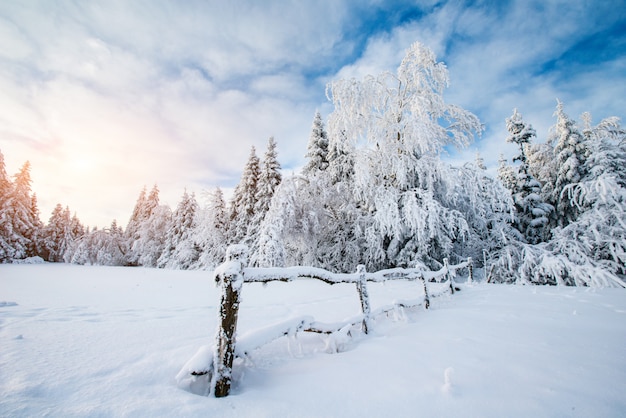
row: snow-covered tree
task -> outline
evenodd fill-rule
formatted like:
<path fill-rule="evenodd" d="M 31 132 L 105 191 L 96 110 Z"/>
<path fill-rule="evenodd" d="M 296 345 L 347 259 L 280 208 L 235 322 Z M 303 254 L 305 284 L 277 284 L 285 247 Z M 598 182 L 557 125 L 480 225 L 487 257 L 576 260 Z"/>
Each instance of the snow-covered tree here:
<path fill-rule="evenodd" d="M 586 179 L 596 179 L 605 174 L 615 176 L 616 180 L 622 187 L 626 187 L 626 130 L 620 126 L 619 118 L 615 117 L 604 118 L 596 127 L 591 127 L 591 116 L 588 112 L 582 115 L 585 125 L 583 133 L 586 139 L 589 151 L 589 156 L 586 161 L 585 171 L 587 174 Z"/>
<path fill-rule="evenodd" d="M 225 254 L 228 244 L 227 240 L 228 226 L 228 214 L 222 190 L 218 187 L 210 194 L 207 206 L 199 211 L 197 218 L 198 219 L 197 226 L 194 233 L 194 239 L 197 245 L 200 250 L 200 254 L 197 263 L 192 267 L 199 269 L 212 269 L 224 261 Z"/>
<path fill-rule="evenodd" d="M 132 243 L 132 250 L 137 256 L 137 264 L 148 267 L 156 267 L 166 245 L 166 235 L 172 219 L 172 212 L 169 206 L 164 204 L 160 204 L 153 208 L 149 218 L 143 222 L 139 239 Z"/>
<path fill-rule="evenodd" d="M 126 263 L 130 265 L 141 265 L 155 267 L 164 245 L 164 239 L 168 226 L 170 212 L 168 207 L 162 207 L 159 202 L 159 190 L 157 185 L 154 185 L 149 195 L 147 195 L 145 186 L 140 193 L 125 231 L 125 235 L 127 238 L 127 246 Z"/>
<path fill-rule="evenodd" d="M 128 223 L 125 232 L 128 238 L 132 241 L 138 239 L 138 232 L 140 228 L 140 224 L 149 217 L 149 211 L 147 208 L 147 191 L 145 185 L 139 195 Z"/>
<path fill-rule="evenodd" d="M 553 210 L 552 206 L 544 202 L 541 197 L 541 185 L 531 174 L 526 153 L 536 135 L 531 125 L 524 122 L 521 115 L 515 109 L 513 115 L 506 120 L 507 129 L 509 133 L 506 142 L 518 144 L 519 152 L 512 160 L 518 163 L 514 183 L 511 190 L 517 212 L 516 228 L 523 234 L 527 242 L 534 244 L 544 241 L 548 236 L 548 217 Z"/>
<path fill-rule="evenodd" d="M 232 199 L 230 205 L 230 220 L 229 243 L 239 243 L 244 241 L 247 237 L 248 226 L 253 221 L 257 199 L 258 184 L 260 176 L 260 163 L 254 145 L 251 149 L 249 157 L 242 174 L 241 180 L 234 190 Z"/>
<path fill-rule="evenodd" d="M 36 243 L 38 231 L 41 227 L 41 222 L 38 216 L 38 210 L 36 206 L 36 202 L 31 195 L 31 186 L 30 163 L 27 161 L 16 175 L 10 192 L 4 206 L 4 213 L 11 225 L 8 229 L 11 232 L 7 239 L 9 247 L 13 250 L 12 258 L 19 259 L 37 255 L 36 250 Z"/>
<path fill-rule="evenodd" d="M 431 260 L 445 256 L 451 249 L 453 241 L 468 231 L 467 225 L 461 213 L 446 206 L 440 199 L 442 191 L 437 188 L 441 181 L 439 156 L 447 145 L 466 146 L 482 128 L 476 116 L 459 107 L 445 103 L 442 92 L 448 85 L 448 73 L 444 64 L 436 61 L 434 53 L 418 42 L 411 46 L 396 73 L 385 72 L 377 76 L 368 76 L 361 80 L 340 80 L 329 84 L 328 94 L 336 107 L 329 119 L 329 134 L 331 138 L 342 138 L 358 145 L 355 163 L 355 199 L 373 215 L 374 229 L 368 235 L 369 255 L 369 266 L 379 266 L 411 264 L 421 257 Z"/>
<path fill-rule="evenodd" d="M 4 156 L 0 150 L 0 263 L 7 262 L 11 260 L 14 257 L 15 251 L 12 244 L 13 231 L 13 227 L 10 216 L 9 199 L 12 189 L 12 183 L 6 171 Z"/>
<path fill-rule="evenodd" d="M 477 168 L 484 171 L 488 169 L 487 168 L 486 166 L 483 158 L 479 152 L 476 152 L 475 156 L 475 160 L 474 163 Z"/>
<path fill-rule="evenodd" d="M 555 232 L 554 243 L 561 247 L 562 252 L 568 254 L 583 254 L 610 272 L 617 274 L 626 274 L 626 151 L 619 146 L 626 137 L 626 132 L 621 128 L 618 118 L 613 117 L 604 119 L 595 127 L 591 127 L 591 118 L 588 114 L 583 116 L 586 125 L 585 132 L 588 154 L 585 170 L 586 175 L 580 182 L 568 185 L 564 191 L 569 195 L 579 214 L 573 222 Z"/>
<path fill-rule="evenodd" d="M 554 149 L 556 168 L 556 177 L 551 202 L 555 208 L 557 226 L 564 226 L 576 219 L 579 212 L 570 195 L 565 192 L 569 185 L 580 182 L 586 174 L 585 163 L 589 151 L 584 137 L 579 130 L 575 122 L 565 114 L 562 102 L 558 101 L 555 113 L 557 122 L 553 129 L 553 135 L 555 143 Z"/>
<path fill-rule="evenodd" d="M 278 196 L 272 200 L 266 216 L 261 224 L 255 250 L 250 260 L 250 265 L 261 267 L 283 267 L 285 264 L 285 252 L 283 240 L 284 220 L 284 201 Z"/>
<path fill-rule="evenodd" d="M 261 164 L 255 199 L 254 213 L 250 223 L 248 225 L 246 236 L 246 240 L 249 244 L 249 252 L 253 259 L 255 254 L 260 248 L 261 244 L 259 240 L 260 229 L 264 219 L 270 207 L 271 201 L 276 189 L 282 181 L 282 176 L 280 172 L 281 167 L 277 159 L 276 143 L 273 137 L 269 137 L 267 149 Z"/>
<path fill-rule="evenodd" d="M 122 266 L 126 263 L 125 254 L 127 241 L 123 234 L 122 230 L 114 219 L 109 229 L 95 229 L 91 231 L 87 231 L 78 239 L 74 243 L 65 253 L 65 261 L 70 263 L 84 265 Z"/>
<path fill-rule="evenodd" d="M 491 277 L 495 280 L 507 282 L 600 287 L 607 286 L 626 287 L 626 282 L 619 276 L 626 273 L 626 194 L 624 172 L 626 153 L 620 151 L 620 146 L 625 136 L 617 118 L 607 118 L 595 127 L 591 127 L 590 115 L 584 115 L 585 126 L 583 131 L 584 141 L 579 141 L 579 134 L 572 123 L 561 114 L 561 131 L 570 134 L 552 138 L 553 142 L 566 136 L 571 139 L 564 142 L 570 146 L 574 143 L 580 144 L 570 149 L 569 159 L 559 159 L 560 167 L 577 168 L 565 176 L 566 170 L 558 170 L 556 177 L 562 179 L 556 184 L 563 189 L 558 194 L 567 212 L 560 222 L 565 225 L 552 229 L 552 239 L 534 246 L 511 238 L 508 244 L 491 257 L 490 265 Z M 567 146 L 554 147 L 556 152 L 566 155 Z M 550 154 L 545 147 L 537 161 L 546 160 L 545 156 Z M 584 161 L 584 168 L 576 165 Z M 580 158 L 574 156 L 578 150 Z"/>
<path fill-rule="evenodd" d="M 502 182 L 488 175 L 485 168 L 479 164 L 466 163 L 461 167 L 450 167 L 446 176 L 449 184 L 445 187 L 448 191 L 447 195 L 452 197 L 448 204 L 462 214 L 467 222 L 469 230 L 467 235 L 455 241 L 452 255 L 452 259 L 458 259 L 470 256 L 476 261 L 477 265 L 481 265 L 483 260 L 483 251 L 491 253 L 500 249 L 507 244 L 507 237 L 515 237 L 515 239 L 522 239 L 522 235 L 512 226 L 515 210 L 513 200 L 509 190 L 504 186 Z"/>
<path fill-rule="evenodd" d="M 503 154 L 500 154 L 499 160 L 498 171 L 498 178 L 501 182 L 508 190 L 512 190 L 516 187 L 517 181 L 515 172 L 512 166 L 509 165 L 506 159 Z"/>
<path fill-rule="evenodd" d="M 306 157 L 307 161 L 302 170 L 302 175 L 307 176 L 316 171 L 324 171 L 328 166 L 329 141 L 320 112 L 316 111 L 312 125 L 311 132 L 308 143 Z"/>
<path fill-rule="evenodd" d="M 165 242 L 163 251 L 157 263 L 159 267 L 163 268 L 188 269 L 196 262 L 199 256 L 199 249 L 196 244 L 193 232 L 196 225 L 196 215 L 198 211 L 198 205 L 194 193 L 190 194 L 185 191 L 176 209 L 172 215 L 172 219 L 169 228 L 165 237 Z"/>
<path fill-rule="evenodd" d="M 54 262 L 59 262 L 63 261 L 65 252 L 73 243 L 73 237 L 70 214 L 69 208 L 64 208 L 59 202 L 55 207 L 47 225 L 44 230 L 44 259 Z"/>
<path fill-rule="evenodd" d="M 546 142 L 540 143 L 534 143 L 526 147 L 525 152 L 528 164 L 529 172 L 541 185 L 541 197 L 543 201 L 552 205 L 553 203 L 554 189 L 556 181 L 557 164 L 554 152 L 554 137 L 549 137 Z M 556 214 L 553 210 L 551 216 L 553 225 L 555 224 Z"/>

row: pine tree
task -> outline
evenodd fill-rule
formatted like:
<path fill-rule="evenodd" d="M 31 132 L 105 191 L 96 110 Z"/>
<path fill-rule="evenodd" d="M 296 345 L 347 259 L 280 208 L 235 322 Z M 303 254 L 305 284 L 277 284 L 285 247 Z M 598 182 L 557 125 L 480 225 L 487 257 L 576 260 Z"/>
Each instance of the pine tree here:
<path fill-rule="evenodd" d="M 230 206 L 230 221 L 229 240 L 230 244 L 244 242 L 247 237 L 248 225 L 252 222 L 255 211 L 259 179 L 260 175 L 260 166 L 259 159 L 256 154 L 254 145 L 251 149 L 249 158 L 244 168 L 241 179 L 234 191 Z"/>
<path fill-rule="evenodd" d="M 526 153 L 536 135 L 532 126 L 524 122 L 521 115 L 515 109 L 513 115 L 505 121 L 509 135 L 505 141 L 517 144 L 519 148 L 519 154 L 513 158 L 513 162 L 519 162 L 515 175 L 515 182 L 511 190 L 517 211 L 518 218 L 516 224 L 517 229 L 523 234 L 527 242 L 534 244 L 544 241 L 548 236 L 548 217 L 553 210 L 552 206 L 544 202 L 541 198 L 541 184 L 531 175 Z"/>
<path fill-rule="evenodd" d="M 91 231 L 87 230 L 81 237 L 74 241 L 74 245 L 65 252 L 64 260 L 69 263 L 85 265 L 95 265 L 120 266 L 126 264 L 125 253 L 125 245 L 127 241 L 123 234 L 122 230 L 118 225 L 115 219 L 108 229 L 95 229 Z"/>
<path fill-rule="evenodd" d="M 49 261 L 54 262 L 59 262 L 63 261 L 66 250 L 70 247 L 72 240 L 71 221 L 69 208 L 64 208 L 60 203 L 55 206 L 49 221 L 44 230 L 44 258 Z"/>
<path fill-rule="evenodd" d="M 543 143 L 535 143 L 528 146 L 526 150 L 526 156 L 530 173 L 541 185 L 541 197 L 543 201 L 550 204 L 554 207 L 553 197 L 556 180 L 557 166 L 554 150 L 554 138 L 550 137 Z M 554 210 L 551 215 L 551 224 L 555 225 L 556 214 Z"/>
<path fill-rule="evenodd" d="M 0 263 L 8 262 L 14 257 L 15 251 L 12 244 L 13 228 L 10 215 L 9 200 L 13 185 L 7 173 L 3 155 L 0 150 Z"/>
<path fill-rule="evenodd" d="M 193 233 L 196 226 L 196 216 L 198 209 L 197 202 L 193 193 L 188 195 L 186 189 L 172 217 L 171 222 L 165 238 L 165 242 L 163 251 L 158 261 L 157 265 L 162 268 L 187 269 L 197 261 L 199 254 L 199 249 L 195 243 Z"/>
<path fill-rule="evenodd" d="M 617 117 L 611 117 L 604 119 L 595 127 L 591 127 L 591 114 L 585 113 L 582 117 L 585 123 L 584 134 L 589 151 L 589 156 L 586 161 L 585 171 L 587 175 L 586 179 L 596 179 L 605 174 L 615 176 L 616 180 L 621 186 L 626 188 L 626 130 L 622 128 Z"/>
<path fill-rule="evenodd" d="M 508 164 L 506 159 L 503 154 L 500 154 L 499 160 L 498 173 L 498 178 L 507 189 L 511 191 L 515 189 L 517 182 L 515 173 L 512 167 Z"/>
<path fill-rule="evenodd" d="M 579 212 L 570 195 L 565 192 L 568 186 L 579 182 L 585 177 L 585 162 L 588 151 L 584 138 L 578 129 L 575 122 L 566 115 L 563 109 L 563 103 L 558 101 L 556 112 L 557 122 L 553 130 L 553 135 L 556 143 L 554 151 L 556 159 L 556 166 L 557 170 L 551 202 L 555 208 L 556 222 L 559 226 L 564 226 L 571 222 L 576 220 Z"/>
<path fill-rule="evenodd" d="M 132 241 L 138 239 L 138 233 L 141 223 L 149 216 L 146 212 L 147 206 L 146 187 L 144 186 L 141 191 L 137 200 L 130 218 L 126 228 L 126 234 L 132 245 Z"/>
<path fill-rule="evenodd" d="M 32 256 L 37 255 L 34 251 L 40 221 L 38 217 L 38 211 L 31 195 L 30 163 L 27 161 L 15 176 L 13 186 L 6 203 L 6 210 L 11 227 L 11 234 L 8 238 L 9 246 L 14 250 L 13 258 L 17 259 L 21 259 Z"/>
<path fill-rule="evenodd" d="M 321 115 L 318 110 L 315 114 L 307 147 L 307 152 L 305 156 L 307 158 L 307 162 L 303 168 L 301 173 L 305 176 L 309 176 L 318 171 L 324 171 L 328 166 L 328 147 L 329 145 L 328 136 L 325 129 Z"/>
<path fill-rule="evenodd" d="M 163 240 L 168 227 L 169 215 L 169 208 L 163 208 L 159 203 L 159 189 L 155 184 L 148 196 L 145 187 L 141 191 L 137 201 L 125 232 L 127 239 L 127 244 L 123 247 L 128 248 L 126 255 L 128 265 L 142 265 L 152 267 L 156 266 L 157 261 L 161 255 L 163 247 Z"/>
<path fill-rule="evenodd" d="M 478 151 L 477 151 L 475 155 L 475 166 L 481 170 L 486 171 L 487 169 L 483 158 Z"/>
<path fill-rule="evenodd" d="M 341 131 L 329 137 L 328 166 L 324 173 L 328 184 L 333 185 L 339 183 L 352 183 L 353 186 L 355 170 L 356 150 L 352 142 L 350 142 L 346 136 L 345 132 Z"/>
<path fill-rule="evenodd" d="M 222 190 L 218 187 L 209 195 L 209 200 L 207 206 L 199 212 L 197 226 L 194 233 L 194 239 L 198 246 L 200 253 L 197 263 L 192 267 L 200 269 L 212 269 L 224 261 L 225 253 L 227 247 L 228 219 L 228 215 Z"/>
<path fill-rule="evenodd" d="M 258 220 L 259 225 L 269 208 L 270 203 L 276 189 L 282 180 L 282 176 L 280 172 L 281 166 L 277 159 L 276 143 L 273 137 L 269 137 L 267 148 L 264 156 L 260 170 L 255 199 L 254 213 Z"/>
<path fill-rule="evenodd" d="M 250 265 L 261 267 L 283 267 L 285 262 L 285 252 L 282 238 L 283 220 L 281 216 L 282 208 L 282 203 L 279 198 L 271 200 L 271 205 L 263 222 L 260 227 L 259 235 L 250 260 Z"/>
<path fill-rule="evenodd" d="M 269 137 L 267 149 L 262 162 L 259 177 L 255 199 L 256 199 L 254 210 L 254 214 L 248 226 L 246 235 L 249 246 L 249 251 L 252 260 L 260 245 L 259 238 L 259 232 L 264 219 L 270 207 L 271 201 L 276 189 L 282 181 L 282 176 L 280 172 L 280 165 L 277 159 L 276 144 L 273 137 Z"/>

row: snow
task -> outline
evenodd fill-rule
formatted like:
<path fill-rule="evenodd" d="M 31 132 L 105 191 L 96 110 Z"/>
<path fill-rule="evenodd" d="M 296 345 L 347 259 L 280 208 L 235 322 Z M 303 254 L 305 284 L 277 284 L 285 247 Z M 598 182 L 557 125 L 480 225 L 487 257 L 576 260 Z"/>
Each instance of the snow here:
<path fill-rule="evenodd" d="M 431 308 L 403 309 L 370 319 L 371 333 L 347 332 L 330 336 L 306 333 L 285 336 L 249 352 L 247 358 L 235 360 L 231 396 L 219 399 L 196 395 L 177 386 L 176 375 L 199 350 L 210 356 L 216 327 L 219 293 L 209 272 L 46 264 L 0 265 L 0 301 L 0 337 L 0 416 L 20 417 L 43 416 L 125 416 L 142 417 L 175 416 L 267 417 L 280 416 L 315 417 L 323 416 L 362 417 L 394 416 L 535 417 L 618 417 L 626 415 L 626 292 L 620 288 L 593 289 L 486 284 L 462 285 L 464 277 L 457 278 L 461 292 L 431 299 Z M 361 312 L 354 283 L 330 285 L 316 280 L 296 280 L 292 282 L 250 283 L 243 285 L 238 329 L 243 340 L 258 341 L 278 331 L 274 324 L 311 316 L 317 321 L 338 322 Z M 395 280 L 367 285 L 373 312 L 395 299 L 420 297 L 422 282 Z"/>

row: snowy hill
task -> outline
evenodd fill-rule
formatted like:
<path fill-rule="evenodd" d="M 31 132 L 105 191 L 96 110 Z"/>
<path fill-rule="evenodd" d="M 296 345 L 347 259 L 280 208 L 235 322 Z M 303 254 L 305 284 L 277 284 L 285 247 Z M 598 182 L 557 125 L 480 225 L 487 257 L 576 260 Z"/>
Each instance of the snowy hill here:
<path fill-rule="evenodd" d="M 250 360 L 236 362 L 235 383 L 230 397 L 219 399 L 194 395 L 178 388 L 174 376 L 201 345 L 211 344 L 216 327 L 218 295 L 208 272 L 43 264 L 39 265 L 0 265 L 0 416 L 14 417 L 51 416 L 112 416 L 341 417 L 385 416 L 474 417 L 616 417 L 626 415 L 626 294 L 625 290 L 540 287 L 477 284 L 453 295 L 434 299 L 430 310 L 414 309 L 375 319 L 372 333 L 351 338 L 332 338 L 309 334 L 282 338 L 252 353 Z M 241 334 L 297 315 L 311 315 L 321 321 L 338 321 L 358 313 L 358 299 L 353 285 L 329 285 L 305 280 L 292 283 L 246 284 L 243 289 L 239 328 Z M 369 284 L 373 308 L 416 291 L 416 283 Z"/>

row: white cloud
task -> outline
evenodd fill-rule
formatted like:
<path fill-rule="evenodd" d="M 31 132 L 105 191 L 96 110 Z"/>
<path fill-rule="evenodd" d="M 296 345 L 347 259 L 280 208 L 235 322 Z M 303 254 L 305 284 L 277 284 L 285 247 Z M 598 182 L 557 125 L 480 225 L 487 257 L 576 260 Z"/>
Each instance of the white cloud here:
<path fill-rule="evenodd" d="M 141 188 L 158 183 L 163 201 L 175 206 L 185 186 L 194 191 L 213 186 L 232 187 L 238 180 L 252 144 L 261 156 L 269 136 L 276 136 L 280 161 L 287 170 L 301 166 L 315 109 L 326 115 L 332 110 L 324 95 L 325 83 L 339 77 L 359 77 L 397 68 L 407 48 L 417 40 L 429 46 L 450 67 L 451 83 L 446 99 L 477 113 L 489 128 L 483 140 L 455 158 L 473 158 L 476 148 L 493 164 L 504 145 L 504 121 L 516 106 L 540 136 L 551 125 L 556 96 L 562 99 L 572 117 L 588 109 L 598 119 L 624 107 L 624 58 L 596 69 L 568 75 L 567 82 L 541 70 L 544 64 L 557 58 L 587 34 L 601 29 L 595 27 L 607 13 L 604 5 L 582 8 L 575 2 L 521 2 L 465 8 L 457 1 L 422 7 L 413 20 L 401 20 L 403 25 L 363 32 L 360 13 L 378 13 L 385 4 L 374 1 L 368 4 L 329 0 L 321 2 L 254 1 L 173 3 L 149 0 L 101 2 L 3 2 L 0 6 L 0 148 L 11 171 L 28 159 L 33 165 L 33 184 L 45 220 L 57 202 L 67 205 L 89 224 L 107 225 L 114 217 L 124 225 Z M 367 42 L 361 55 L 350 63 L 365 38 Z M 620 17 L 609 17 L 607 25 Z"/>

